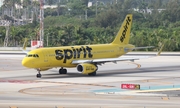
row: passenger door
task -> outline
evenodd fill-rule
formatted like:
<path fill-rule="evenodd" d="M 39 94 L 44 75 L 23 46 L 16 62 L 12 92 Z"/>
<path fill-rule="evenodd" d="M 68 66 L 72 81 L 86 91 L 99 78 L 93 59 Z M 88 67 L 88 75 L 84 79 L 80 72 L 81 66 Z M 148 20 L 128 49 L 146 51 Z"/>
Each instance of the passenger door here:
<path fill-rule="evenodd" d="M 42 51 L 44 56 L 44 62 L 48 63 L 46 62 L 48 62 L 48 58 L 49 54 L 48 51 Z"/>

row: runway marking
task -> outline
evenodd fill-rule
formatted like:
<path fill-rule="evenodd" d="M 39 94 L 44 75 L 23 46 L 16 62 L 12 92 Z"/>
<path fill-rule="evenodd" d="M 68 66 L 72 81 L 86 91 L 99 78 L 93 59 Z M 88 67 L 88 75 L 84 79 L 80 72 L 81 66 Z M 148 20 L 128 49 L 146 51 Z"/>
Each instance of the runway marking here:
<path fill-rule="evenodd" d="M 124 96 L 123 99 L 130 99 L 134 98 L 134 96 Z"/>
<path fill-rule="evenodd" d="M 131 70 L 137 69 L 141 67 L 141 65 L 137 63 L 133 62 L 127 62 L 125 63 L 130 63 L 136 65 L 138 67 L 127 69 L 122 69 L 123 72 L 127 72 Z"/>
<path fill-rule="evenodd" d="M 45 83 L 49 83 L 62 84 L 67 84 L 80 85 L 93 86 L 107 87 L 111 87 L 109 88 L 113 87 L 117 87 L 116 86 L 106 85 L 101 84 L 89 83 L 84 84 L 86 83 L 79 83 L 65 82 L 60 82 L 46 81 L 33 81 L 31 82 L 42 83 L 40 82 Z M 36 95 L 40 95 L 38 94 L 28 93 L 24 92 L 29 89 L 34 89 L 32 88 L 28 88 L 24 89 L 18 91 L 21 93 L 28 94 Z M 126 70 L 131 70 L 140 68 L 142 66 L 140 64 L 133 62 L 129 62 L 136 65 L 137 65 L 137 67 L 132 69 L 128 69 Z M 42 87 L 38 87 L 36 88 L 40 88 Z"/>
<path fill-rule="evenodd" d="M 78 83 L 64 82 L 60 82 L 46 81 L 32 81 L 38 83 L 39 83 L 43 82 L 41 83 L 50 83 L 63 84 L 67 84 L 80 85 L 86 85 L 93 86 L 97 86 L 110 87 L 115 87 L 117 86 L 105 85 L 101 84 L 87 83 Z"/>
<path fill-rule="evenodd" d="M 0 82 L 7 83 L 13 83 L 26 84 L 33 83 L 33 81 L 29 81 L 21 80 L 6 80 L 0 79 Z"/>
<path fill-rule="evenodd" d="M 10 106 L 10 108 L 19 108 L 15 106 L 14 106 Z"/>
<path fill-rule="evenodd" d="M 66 108 L 62 106 L 60 106 L 56 107 L 58 106 L 54 107 L 57 108 Z"/>
<path fill-rule="evenodd" d="M 134 69 L 136 69 L 141 67 L 141 65 L 135 62 L 126 62 L 129 63 L 137 65 L 138 66 Z M 128 69 L 127 68 L 127 70 L 128 70 Z"/>
<path fill-rule="evenodd" d="M 96 84 L 92 84 L 88 83 L 90 84 L 77 83 L 63 82 L 58 82 L 44 81 L 33 81 L 31 82 L 42 83 L 40 82 L 46 83 L 50 83 L 61 84 L 73 84 L 75 86 L 80 85 L 93 86 L 107 87 L 117 87 L 115 86 L 106 85 Z M 34 87 L 30 88 L 27 88 L 19 90 L 20 93 L 29 94 L 36 95 L 40 95 L 37 93 L 38 94 L 34 93 L 28 93 L 25 91 L 32 89 L 41 88 L 45 88 L 43 87 Z M 64 92 L 61 93 L 64 94 Z M 71 85 L 67 85 L 69 86 Z M 84 88 L 83 87 L 83 89 L 84 89 Z M 86 89 L 87 89 L 87 88 L 86 87 Z"/>
<path fill-rule="evenodd" d="M 137 63 L 132 63 L 138 66 L 136 67 L 139 68 L 141 67 L 141 65 Z"/>
<path fill-rule="evenodd" d="M 162 100 L 169 100 L 169 97 L 161 97 Z"/>
<path fill-rule="evenodd" d="M 88 83 L 84 84 L 86 83 L 79 83 L 65 82 L 60 82 L 46 81 L 31 81 L 31 83 L 48 83 L 61 84 L 66 84 L 79 85 L 93 86 L 107 87 L 111 87 L 109 88 L 113 87 L 117 87 L 116 86 L 106 85 L 100 84 L 90 83 L 86 84 Z M 34 94 L 32 93 L 26 93 L 25 90 L 31 89 L 35 89 L 33 88 L 27 88 L 25 89 L 19 90 L 20 93 L 30 94 Z M 142 66 L 140 64 L 132 62 L 129 62 L 138 66 L 134 69 L 140 68 Z M 40 87 L 34 87 L 37 88 L 42 88 Z M 128 70 L 129 70 L 129 69 L 128 68 Z"/>
<path fill-rule="evenodd" d="M 154 82 L 162 84 L 174 84 L 171 82 L 160 81 L 158 81 L 163 79 L 150 79 L 148 80 L 142 80 L 142 82 Z"/>

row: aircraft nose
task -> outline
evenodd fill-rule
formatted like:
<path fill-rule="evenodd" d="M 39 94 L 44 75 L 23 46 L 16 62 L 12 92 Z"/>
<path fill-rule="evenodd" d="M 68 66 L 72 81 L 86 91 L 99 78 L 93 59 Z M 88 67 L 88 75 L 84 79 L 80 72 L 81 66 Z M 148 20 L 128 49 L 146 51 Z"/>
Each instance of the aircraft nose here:
<path fill-rule="evenodd" d="M 22 65 L 26 67 L 28 67 L 28 61 L 25 59 L 22 60 Z"/>

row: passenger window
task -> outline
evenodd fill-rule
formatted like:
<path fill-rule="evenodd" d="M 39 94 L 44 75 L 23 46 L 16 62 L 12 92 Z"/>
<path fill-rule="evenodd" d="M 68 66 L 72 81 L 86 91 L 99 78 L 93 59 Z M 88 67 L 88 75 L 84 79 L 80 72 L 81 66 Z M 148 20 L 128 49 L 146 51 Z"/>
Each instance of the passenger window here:
<path fill-rule="evenodd" d="M 36 56 L 37 57 L 39 57 L 37 53 Z"/>

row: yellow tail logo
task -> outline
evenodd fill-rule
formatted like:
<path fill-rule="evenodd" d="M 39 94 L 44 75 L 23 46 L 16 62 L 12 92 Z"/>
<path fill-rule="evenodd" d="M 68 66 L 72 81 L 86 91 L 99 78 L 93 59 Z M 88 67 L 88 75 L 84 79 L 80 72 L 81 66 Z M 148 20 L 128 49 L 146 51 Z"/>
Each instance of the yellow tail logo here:
<path fill-rule="evenodd" d="M 128 14 L 123 22 L 123 24 L 122 24 L 120 29 L 113 42 L 111 43 L 114 44 L 128 44 L 129 42 L 130 37 L 130 33 L 132 22 L 132 14 Z"/>

